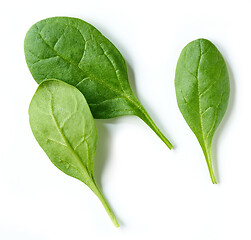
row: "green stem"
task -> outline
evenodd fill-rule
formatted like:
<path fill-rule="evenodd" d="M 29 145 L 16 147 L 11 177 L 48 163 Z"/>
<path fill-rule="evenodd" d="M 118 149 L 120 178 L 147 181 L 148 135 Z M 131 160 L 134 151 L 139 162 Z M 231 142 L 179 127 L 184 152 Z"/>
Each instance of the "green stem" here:
<path fill-rule="evenodd" d="M 173 147 L 173 146 L 170 142 L 162 133 L 151 118 L 147 112 L 135 96 L 131 95 L 125 95 L 125 96 L 136 108 L 139 112 L 139 114 L 135 114 L 139 117 L 152 129 L 167 146 L 170 149 L 174 148 Z"/>
<path fill-rule="evenodd" d="M 119 227 L 120 226 L 115 216 L 107 202 L 103 195 L 99 189 L 95 182 L 94 181 L 91 187 L 92 191 L 94 192 L 101 202 L 109 216 L 115 226 L 115 227 Z"/>
<path fill-rule="evenodd" d="M 205 151 L 203 151 L 205 156 L 206 160 L 210 175 L 211 179 L 213 184 L 217 184 L 217 181 L 214 173 L 212 164 L 211 155 L 207 149 L 207 147 Z"/>
<path fill-rule="evenodd" d="M 140 115 L 139 117 L 153 130 L 162 141 L 166 144 L 169 149 L 172 149 L 173 147 L 173 146 L 170 142 L 163 134 L 156 125 L 144 108 L 141 106 L 139 109 L 142 114 L 142 116 Z"/>

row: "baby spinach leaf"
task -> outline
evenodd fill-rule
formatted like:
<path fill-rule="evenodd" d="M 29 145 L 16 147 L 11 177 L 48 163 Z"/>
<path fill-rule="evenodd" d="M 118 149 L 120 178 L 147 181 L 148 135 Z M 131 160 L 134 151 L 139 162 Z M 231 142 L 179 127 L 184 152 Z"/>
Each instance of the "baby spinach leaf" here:
<path fill-rule="evenodd" d="M 210 174 L 213 183 L 217 183 L 213 170 L 211 155 L 211 145 L 213 136 L 225 113 L 227 108 L 230 91 L 230 85 L 227 67 L 225 62 L 221 54 L 211 42 L 205 39 L 198 39 L 185 46 L 180 55 L 177 65 L 175 79 L 175 84 L 177 100 L 179 108 L 184 118 L 189 126 L 196 136 L 201 146 L 206 159 Z"/>
<path fill-rule="evenodd" d="M 95 118 L 103 119 L 116 117 L 124 115 L 135 115 L 141 118 L 163 141 L 171 150 L 171 144 L 161 132 L 132 92 L 129 84 L 126 64 L 124 58 L 114 45 L 94 27 L 86 22 L 79 19 L 66 17 L 55 17 L 43 20 L 32 26 L 27 33 L 24 44 L 25 53 L 27 64 L 35 80 L 39 83 L 46 79 L 55 78 L 66 82 L 78 88 L 84 95 Z"/>
<path fill-rule="evenodd" d="M 97 135 L 96 126 L 92 115 L 88 105 L 83 95 L 74 87 L 68 84 L 58 80 L 48 80 L 41 83 L 33 97 L 29 107 L 29 118 L 32 131 L 39 144 L 55 166 L 68 175 L 78 179 L 83 182 L 95 193 L 102 203 L 115 226 L 118 227 L 119 225 L 113 213 L 97 185 L 94 178 L 93 169 L 93 162 L 96 149 Z"/>

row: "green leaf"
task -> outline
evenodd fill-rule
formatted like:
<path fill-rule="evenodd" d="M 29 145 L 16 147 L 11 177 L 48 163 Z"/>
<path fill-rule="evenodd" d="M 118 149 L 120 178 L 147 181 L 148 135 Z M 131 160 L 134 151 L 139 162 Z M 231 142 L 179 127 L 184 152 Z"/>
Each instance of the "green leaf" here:
<path fill-rule="evenodd" d="M 217 183 L 214 175 L 211 157 L 211 145 L 213 136 L 225 113 L 227 108 L 230 91 L 230 83 L 226 64 L 221 54 L 211 42 L 205 39 L 199 39 L 189 43 L 182 51 L 179 58 L 176 69 L 175 84 L 177 100 L 179 108 L 184 118 L 189 126 L 196 136 L 201 146 L 206 159 L 210 174 L 213 183 Z"/>
<path fill-rule="evenodd" d="M 164 142 L 171 150 L 171 144 L 157 127 L 146 111 L 134 95 L 129 84 L 126 64 L 124 59 L 116 47 L 93 26 L 79 19 L 66 17 L 55 17 L 43 20 L 32 26 L 27 33 L 24 44 L 25 55 L 28 66 L 35 80 L 39 83 L 46 79 L 55 78 L 66 82 L 78 88 L 84 95 L 95 118 L 103 119 L 116 117 L 124 115 L 135 115 L 141 118 Z"/>
<path fill-rule="evenodd" d="M 93 171 L 93 163 L 96 149 L 97 135 L 96 125 L 88 105 L 83 95 L 77 89 L 70 85 L 58 80 L 48 80 L 41 83 L 33 97 L 29 107 L 29 118 L 32 131 L 39 144 L 55 166 L 68 175 L 78 179 L 83 182 L 95 193 L 102 203 L 110 217 L 116 227 L 120 226 L 119 225 L 115 217 L 95 182 Z"/>

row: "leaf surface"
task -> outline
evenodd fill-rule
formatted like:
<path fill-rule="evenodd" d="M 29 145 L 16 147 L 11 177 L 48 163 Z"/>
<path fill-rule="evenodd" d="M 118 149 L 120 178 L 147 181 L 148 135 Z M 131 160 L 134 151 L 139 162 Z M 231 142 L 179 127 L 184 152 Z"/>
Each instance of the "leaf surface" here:
<path fill-rule="evenodd" d="M 70 85 L 58 80 L 48 80 L 41 83 L 32 99 L 29 108 L 29 118 L 32 131 L 36 139 L 49 158 L 55 166 L 68 175 L 78 179 L 86 184 L 99 198 L 116 226 L 118 226 L 116 219 L 95 182 L 93 171 L 93 163 L 96 149 L 97 135 L 96 125 L 88 105 L 83 95 L 77 89 Z"/>
<path fill-rule="evenodd" d="M 179 58 L 176 69 L 175 80 L 176 95 L 179 108 L 184 118 L 189 126 L 196 136 L 201 146 L 206 159 L 210 174 L 213 183 L 216 183 L 211 158 L 211 145 L 213 136 L 225 113 L 227 108 L 230 91 L 230 83 L 226 64 L 221 54 L 215 46 L 209 41 L 205 39 L 199 39 L 189 43 L 182 51 Z"/>
<path fill-rule="evenodd" d="M 86 22 L 79 19 L 66 17 L 56 17 L 43 20 L 32 26 L 27 33 L 24 44 L 25 55 L 28 66 L 35 80 L 40 83 L 46 79 L 55 78 L 66 82 L 78 88 L 84 95 L 89 105 L 94 117 L 103 119 L 116 117 L 126 115 L 135 115 L 139 117 L 152 128 L 155 132 L 165 143 L 169 148 L 173 148 L 171 144 L 160 131 L 133 93 L 129 84 L 126 64 L 124 58 L 114 45 L 94 27 Z"/>

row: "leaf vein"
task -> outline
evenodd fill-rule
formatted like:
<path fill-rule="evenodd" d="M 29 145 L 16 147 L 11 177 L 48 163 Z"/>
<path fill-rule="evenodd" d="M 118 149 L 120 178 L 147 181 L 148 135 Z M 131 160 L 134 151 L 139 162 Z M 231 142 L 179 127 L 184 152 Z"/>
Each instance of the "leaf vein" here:
<path fill-rule="evenodd" d="M 46 139 L 50 141 L 51 141 L 63 146 L 67 147 L 67 145 L 60 142 L 54 139 L 48 138 Z"/>
<path fill-rule="evenodd" d="M 210 106 L 206 108 L 201 114 L 202 117 L 209 109 L 214 108 L 214 106 Z"/>
<path fill-rule="evenodd" d="M 67 122 L 68 121 L 73 117 L 73 114 L 74 116 L 77 112 L 76 111 L 74 112 L 67 117 L 61 124 L 59 127 L 60 127 L 61 130 L 65 125 Z"/>
<path fill-rule="evenodd" d="M 104 103 L 110 101 L 118 99 L 123 99 L 120 97 L 114 97 L 116 98 L 112 98 L 101 101 L 97 103 L 88 103 L 91 105 L 99 105 Z"/>
<path fill-rule="evenodd" d="M 103 48 L 102 43 L 99 44 L 99 45 L 103 51 L 103 52 L 105 56 L 108 60 L 114 69 L 115 71 L 116 77 L 118 81 L 123 92 L 124 92 L 124 90 L 122 86 L 120 78 L 117 71 L 119 71 L 116 66 L 116 65 L 112 60 L 109 55 L 108 51 L 105 51 L 104 46 Z"/>
<path fill-rule="evenodd" d="M 78 82 L 75 86 L 76 87 L 86 80 L 91 78 L 87 77 L 85 77 L 85 78 Z"/>
<path fill-rule="evenodd" d="M 222 71 L 224 67 L 221 67 L 220 72 L 218 78 L 217 78 L 206 87 L 206 89 L 202 91 L 199 95 L 199 97 L 200 97 L 212 87 L 215 83 L 219 81 L 222 73 Z"/>
<path fill-rule="evenodd" d="M 89 78 L 90 78 L 98 82 L 102 85 L 114 92 L 120 95 L 121 95 L 126 98 L 134 104 L 136 105 L 136 103 L 132 100 L 129 97 L 129 96 L 118 90 L 114 88 L 109 84 L 108 84 L 101 80 L 89 74 Z M 88 75 L 84 70 L 77 65 L 66 58 L 58 52 L 51 46 L 48 43 L 39 32 L 37 33 L 41 36 L 40 37 L 50 49 L 54 51 L 57 55 L 69 64 L 72 65 L 83 72 L 86 75 Z"/>
<path fill-rule="evenodd" d="M 199 89 L 199 70 L 201 62 L 202 56 L 202 50 L 201 43 L 199 40 L 200 53 L 198 65 L 196 72 L 197 86 L 198 101 L 198 105 L 199 119 L 201 131 L 203 141 L 205 146 L 206 146 L 205 142 L 204 131 L 202 123 L 202 119 L 201 108 L 200 104 Z"/>
<path fill-rule="evenodd" d="M 217 116 L 216 112 L 217 114 L 217 111 L 215 111 L 213 124 L 212 125 L 208 133 L 207 134 L 206 139 L 208 139 L 209 135 L 212 131 L 216 123 Z"/>
<path fill-rule="evenodd" d="M 72 146 L 68 140 L 67 139 L 59 125 L 57 121 L 55 115 L 54 117 L 53 107 L 53 103 L 52 105 L 53 98 L 51 94 L 51 100 L 50 104 L 51 114 L 53 120 L 56 126 L 56 127 L 64 141 L 65 141 L 65 143 L 70 151 L 74 156 L 79 164 L 83 166 L 82 167 L 86 173 L 87 169 L 84 163 L 81 159 L 79 155 L 74 150 Z"/>
<path fill-rule="evenodd" d="M 86 141 L 85 137 L 83 136 L 80 140 L 78 144 L 74 147 L 74 150 L 76 150 L 82 143 Z"/>
<path fill-rule="evenodd" d="M 57 40 L 53 47 L 55 50 L 57 46 L 57 45 L 60 41 L 64 35 L 67 28 L 67 26 L 63 31 L 63 32 L 59 38 Z M 41 30 L 40 33 L 41 35 Z"/>
<path fill-rule="evenodd" d="M 31 64 L 33 65 L 41 62 L 42 61 L 50 60 L 51 59 L 59 57 L 57 56 L 52 56 L 52 57 L 41 59 L 40 59 L 37 61 Z"/>
<path fill-rule="evenodd" d="M 197 114 L 198 114 L 197 109 L 194 109 L 194 108 L 185 97 L 183 93 L 183 91 L 181 91 L 181 94 L 184 101 L 190 108 L 192 110 Z"/>

